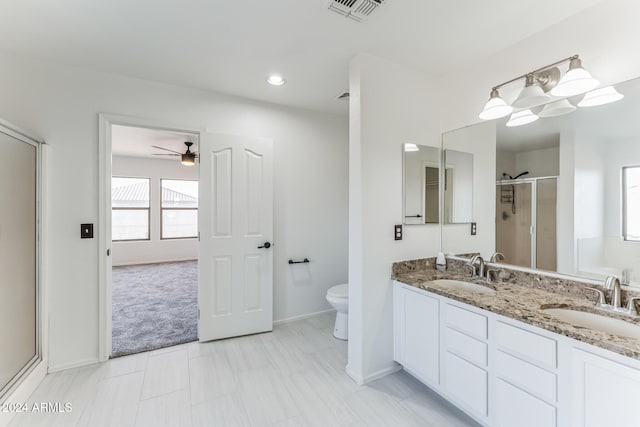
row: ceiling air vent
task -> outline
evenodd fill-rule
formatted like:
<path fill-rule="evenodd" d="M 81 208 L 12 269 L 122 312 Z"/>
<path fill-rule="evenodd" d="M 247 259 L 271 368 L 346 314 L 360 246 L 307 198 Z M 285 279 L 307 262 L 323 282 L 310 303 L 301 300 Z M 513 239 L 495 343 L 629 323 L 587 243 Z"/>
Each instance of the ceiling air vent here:
<path fill-rule="evenodd" d="M 341 15 L 356 21 L 361 22 L 367 18 L 376 8 L 382 4 L 384 0 L 331 0 L 328 6 L 329 10 L 333 11 Z"/>

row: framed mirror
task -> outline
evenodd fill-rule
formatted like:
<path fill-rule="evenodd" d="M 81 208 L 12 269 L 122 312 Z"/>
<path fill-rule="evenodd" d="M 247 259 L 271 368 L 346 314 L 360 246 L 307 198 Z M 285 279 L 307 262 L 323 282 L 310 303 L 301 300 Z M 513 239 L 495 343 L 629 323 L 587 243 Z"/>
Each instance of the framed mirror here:
<path fill-rule="evenodd" d="M 640 143 L 640 122 L 637 118 L 640 111 L 640 78 L 619 84 L 614 88 L 625 97 L 610 104 L 577 108 L 568 114 L 554 117 L 545 117 L 524 126 L 506 127 L 507 117 L 490 123 L 495 129 L 495 139 L 482 141 L 484 149 L 495 151 L 495 163 L 486 167 L 493 172 L 492 181 L 485 179 L 480 183 L 482 191 L 473 195 L 483 199 L 494 220 L 494 224 L 478 224 L 495 230 L 474 241 L 443 233 L 443 248 L 448 252 L 461 253 L 476 248 L 487 260 L 496 250 L 505 254 L 503 263 L 556 272 L 600 279 L 612 274 L 630 279 L 631 284 L 640 285 Z M 583 95 L 567 99 L 574 106 L 581 102 Z M 464 129 L 487 127 L 487 121 Z M 537 114 L 543 107 L 532 109 Z M 478 143 L 469 139 L 468 145 Z"/>
<path fill-rule="evenodd" d="M 407 143 L 403 147 L 403 224 L 411 225 L 422 224 L 439 224 L 440 179 L 440 148 Z"/>

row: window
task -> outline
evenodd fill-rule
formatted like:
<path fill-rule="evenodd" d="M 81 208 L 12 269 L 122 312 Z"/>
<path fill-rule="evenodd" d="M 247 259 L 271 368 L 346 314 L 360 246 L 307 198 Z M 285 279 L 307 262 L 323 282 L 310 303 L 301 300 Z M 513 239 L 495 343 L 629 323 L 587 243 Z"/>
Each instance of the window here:
<path fill-rule="evenodd" d="M 197 237 L 198 231 L 198 223 L 197 219 L 198 211 L 198 182 L 190 180 L 179 180 L 161 179 L 161 239 L 192 238 Z"/>
<path fill-rule="evenodd" d="M 150 236 L 149 226 L 150 220 L 150 178 L 143 178 L 112 177 L 112 241 L 141 240 L 149 240 Z"/>
<path fill-rule="evenodd" d="M 640 241 L 640 166 L 634 166 L 632 167 L 623 167 L 622 172 L 623 213 L 623 240 Z"/>

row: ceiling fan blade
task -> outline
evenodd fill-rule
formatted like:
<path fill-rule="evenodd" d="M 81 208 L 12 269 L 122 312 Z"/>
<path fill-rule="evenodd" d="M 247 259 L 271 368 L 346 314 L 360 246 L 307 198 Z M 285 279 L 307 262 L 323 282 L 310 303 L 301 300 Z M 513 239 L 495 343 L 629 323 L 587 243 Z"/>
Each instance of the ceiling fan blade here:
<path fill-rule="evenodd" d="M 172 150 L 158 146 L 155 146 L 154 144 L 153 148 L 155 148 L 167 151 L 180 155 L 182 155 L 182 153 Z"/>
<path fill-rule="evenodd" d="M 157 153 L 152 153 L 152 155 L 161 156 L 180 156 L 180 154 L 173 154 Z"/>

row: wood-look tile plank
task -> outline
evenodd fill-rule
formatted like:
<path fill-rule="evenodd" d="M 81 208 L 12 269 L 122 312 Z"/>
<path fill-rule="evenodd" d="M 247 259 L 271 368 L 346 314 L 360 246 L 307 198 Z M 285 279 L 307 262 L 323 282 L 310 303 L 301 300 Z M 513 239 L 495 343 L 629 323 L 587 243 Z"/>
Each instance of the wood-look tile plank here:
<path fill-rule="evenodd" d="M 83 426 L 100 427 L 104 426 L 113 427 L 122 427 L 133 426 L 138 408 L 144 375 L 143 371 L 134 373 L 128 374 L 102 380 L 98 383 L 90 403 L 86 406 L 78 423 L 79 426 Z"/>
<path fill-rule="evenodd" d="M 141 399 L 143 400 L 187 388 L 189 384 L 188 353 L 186 347 L 182 349 L 170 352 L 161 353 L 154 356 L 149 356 L 144 377 L 144 385 L 142 391 Z"/>
<path fill-rule="evenodd" d="M 192 427 L 191 414 L 190 392 L 186 389 L 179 391 L 167 394 L 141 401 L 138 410 L 135 426 L 138 427 Z"/>
<path fill-rule="evenodd" d="M 220 351 L 211 353 L 206 356 L 196 358 L 189 361 L 189 367 L 191 398 L 192 404 L 198 404 L 211 399 L 237 391 L 238 387 L 236 376 L 225 352 Z"/>
<path fill-rule="evenodd" d="M 192 406 L 193 427 L 208 427 L 212 426 L 219 427 L 249 427 L 252 425 L 250 421 L 242 399 L 239 394 L 228 394 L 216 398 L 196 405 Z"/>

